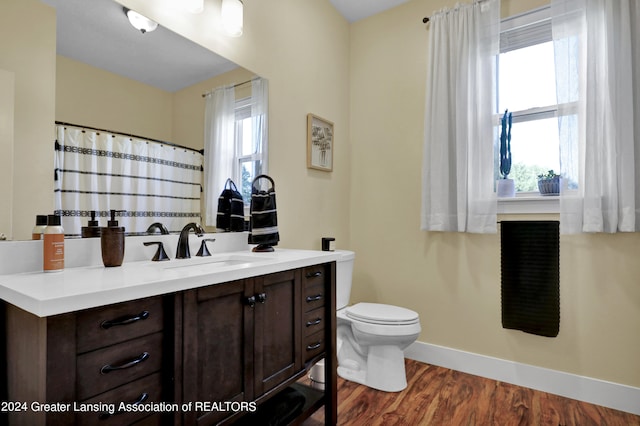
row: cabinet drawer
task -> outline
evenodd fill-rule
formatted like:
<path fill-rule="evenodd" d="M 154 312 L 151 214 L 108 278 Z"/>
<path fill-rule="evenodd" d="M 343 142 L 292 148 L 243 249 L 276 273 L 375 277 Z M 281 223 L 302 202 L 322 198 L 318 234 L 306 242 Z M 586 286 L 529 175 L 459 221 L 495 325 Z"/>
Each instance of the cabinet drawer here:
<path fill-rule="evenodd" d="M 77 352 L 82 353 L 159 331 L 163 329 L 163 306 L 161 297 L 152 297 L 152 298 L 137 300 L 84 311 L 77 314 L 76 324 L 77 342 Z"/>
<path fill-rule="evenodd" d="M 78 356 L 77 363 L 77 393 L 79 401 L 88 398 L 139 378 L 160 370 L 162 366 L 162 332 L 150 335 Z"/>
<path fill-rule="evenodd" d="M 325 265 L 314 265 L 307 267 L 303 268 L 302 273 L 303 284 L 305 287 L 313 285 L 324 285 L 327 272 Z"/>
<path fill-rule="evenodd" d="M 304 338 L 303 351 L 304 349 L 303 356 L 305 362 L 323 352 L 325 348 L 325 341 L 324 332 L 320 331 Z"/>
<path fill-rule="evenodd" d="M 324 330 L 325 322 L 325 315 L 324 308 L 321 307 L 308 312 L 304 314 L 304 336 L 308 336 L 317 332 Z"/>
<path fill-rule="evenodd" d="M 310 285 L 304 287 L 303 308 L 303 312 L 308 312 L 312 310 L 316 309 L 325 305 L 325 287 L 324 282 Z"/>
<path fill-rule="evenodd" d="M 85 401 L 78 403 L 78 407 L 84 407 L 91 410 L 87 412 L 78 412 L 76 420 L 78 425 L 89 425 L 98 424 L 107 426 L 112 425 L 127 425 L 149 416 L 152 412 L 144 411 L 134 411 L 136 405 L 141 404 L 157 403 L 161 401 L 162 389 L 162 380 L 160 372 L 145 377 L 112 390 Z M 126 403 L 130 411 L 118 411 L 121 403 Z M 160 420 L 158 415 L 155 421 Z"/>

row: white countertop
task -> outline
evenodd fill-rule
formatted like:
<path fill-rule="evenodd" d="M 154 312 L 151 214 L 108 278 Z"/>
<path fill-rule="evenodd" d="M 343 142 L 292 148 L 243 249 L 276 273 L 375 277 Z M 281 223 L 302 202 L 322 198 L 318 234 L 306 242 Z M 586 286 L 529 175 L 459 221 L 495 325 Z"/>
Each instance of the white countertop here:
<path fill-rule="evenodd" d="M 120 267 L 89 266 L 85 267 L 68 268 L 58 272 L 30 272 L 6 275 L 0 275 L 0 298 L 24 310 L 41 317 L 54 315 L 147 297 L 164 294 L 261 275 L 338 260 L 339 254 L 335 252 L 281 249 L 276 248 L 272 253 L 254 253 L 248 250 L 222 253 L 207 257 L 196 257 L 159 262 L 146 261 L 126 262 Z"/>

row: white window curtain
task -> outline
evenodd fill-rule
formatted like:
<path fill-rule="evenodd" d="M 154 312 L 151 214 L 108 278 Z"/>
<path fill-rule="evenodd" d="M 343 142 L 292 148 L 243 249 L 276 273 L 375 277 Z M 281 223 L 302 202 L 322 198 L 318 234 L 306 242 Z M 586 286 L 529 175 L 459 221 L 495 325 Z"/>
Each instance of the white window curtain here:
<path fill-rule="evenodd" d="M 100 225 L 105 227 L 111 209 L 124 211 L 117 217 L 120 226 L 124 226 L 128 234 L 145 234 L 148 227 L 155 222 L 160 222 L 171 232 L 178 232 L 189 222 L 199 222 L 203 156 L 200 152 L 123 134 L 65 124 L 57 124 L 56 130 L 55 173 L 55 209 L 62 217 L 62 225 L 67 236 L 80 236 L 82 227 L 87 225 L 91 211 L 95 211 Z"/>
<path fill-rule="evenodd" d="M 235 155 L 234 129 L 235 125 L 235 92 L 234 85 L 221 87 L 206 95 L 204 134 L 204 157 L 205 225 L 215 227 L 217 214 L 217 201 L 227 179 L 235 175 L 234 169 L 236 165 L 234 161 Z"/>
<path fill-rule="evenodd" d="M 593 232 L 632 232 L 640 230 L 640 3 L 636 0 L 552 0 L 551 7 L 557 73 L 558 103 L 572 102 L 567 115 L 560 113 L 561 169 L 565 185 L 561 191 L 561 232 L 566 233 Z"/>
<path fill-rule="evenodd" d="M 261 78 L 256 78 L 252 80 L 252 109 L 251 113 L 252 117 L 252 138 L 254 150 L 259 156 L 261 162 L 260 173 L 264 174 L 268 174 L 268 80 Z"/>
<path fill-rule="evenodd" d="M 425 125 L 423 163 L 423 178 L 421 228 L 430 231 L 449 231 L 483 233 L 495 233 L 497 228 L 497 202 L 494 190 L 494 144 L 496 139 L 494 126 L 495 102 L 495 57 L 499 51 L 500 0 L 486 0 L 481 2 L 459 5 L 453 9 L 443 10 L 431 16 L 429 26 L 430 39 L 427 74 Z"/>

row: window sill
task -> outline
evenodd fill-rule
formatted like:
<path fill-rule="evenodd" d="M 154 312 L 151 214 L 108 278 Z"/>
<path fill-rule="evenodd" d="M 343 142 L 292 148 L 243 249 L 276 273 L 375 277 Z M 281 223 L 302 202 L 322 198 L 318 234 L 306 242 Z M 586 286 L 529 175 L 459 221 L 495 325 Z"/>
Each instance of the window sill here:
<path fill-rule="evenodd" d="M 498 198 L 498 214 L 554 214 L 560 213 L 559 196 L 543 196 L 538 193 L 525 193 L 523 194 L 517 194 L 516 197 L 508 198 Z"/>

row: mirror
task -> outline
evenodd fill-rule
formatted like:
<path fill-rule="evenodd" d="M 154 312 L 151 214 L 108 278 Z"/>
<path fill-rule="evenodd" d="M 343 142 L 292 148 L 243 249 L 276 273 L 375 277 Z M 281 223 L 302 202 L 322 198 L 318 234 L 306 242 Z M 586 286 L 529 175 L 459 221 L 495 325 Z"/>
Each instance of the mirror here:
<path fill-rule="evenodd" d="M 255 74 L 180 36 L 161 26 L 154 31 L 143 34 L 131 26 L 121 5 L 111 0 L 40 0 L 56 9 L 57 21 L 57 47 L 55 97 L 55 121 L 108 130 L 173 143 L 197 150 L 203 149 L 204 128 L 203 117 L 205 104 L 201 95 L 215 87 L 249 81 Z M 15 163 L 16 168 L 25 166 Z"/>

